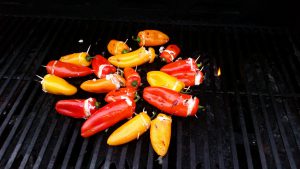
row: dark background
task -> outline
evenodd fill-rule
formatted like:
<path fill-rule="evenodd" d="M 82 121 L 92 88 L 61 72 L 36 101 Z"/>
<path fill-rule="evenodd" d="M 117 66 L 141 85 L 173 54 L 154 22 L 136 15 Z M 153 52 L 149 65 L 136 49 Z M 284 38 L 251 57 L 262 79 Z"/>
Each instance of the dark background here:
<path fill-rule="evenodd" d="M 43 1 L 33 0 L 29 1 L 25 0 L 0 0 L 0 13 L 5 14 L 13 14 L 47 16 L 81 17 L 108 19 L 131 20 L 149 20 L 168 21 L 205 23 L 248 24 L 286 26 L 293 26 L 298 25 L 296 18 L 296 3 L 291 0 L 286 1 L 256 0 L 172 0 L 150 0 L 146 1 L 140 0 L 72 0 L 41 0 Z"/>

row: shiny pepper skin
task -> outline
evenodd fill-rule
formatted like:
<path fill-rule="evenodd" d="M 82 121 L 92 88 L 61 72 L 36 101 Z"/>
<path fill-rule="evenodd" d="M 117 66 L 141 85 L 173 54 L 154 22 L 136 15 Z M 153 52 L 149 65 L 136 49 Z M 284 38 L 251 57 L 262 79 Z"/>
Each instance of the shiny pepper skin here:
<path fill-rule="evenodd" d="M 91 63 L 92 57 L 86 52 L 82 52 L 78 53 L 75 53 L 63 56 L 58 60 L 60 61 L 70 63 L 71 63 L 82 66 L 89 66 Z"/>
<path fill-rule="evenodd" d="M 59 77 L 64 78 L 81 77 L 86 76 L 93 73 L 92 69 L 89 68 L 85 66 L 81 66 L 70 63 L 63 62 L 56 60 L 51 60 L 46 66 L 47 73 L 50 74 L 55 75 Z"/>
<path fill-rule="evenodd" d="M 141 84 L 141 78 L 139 74 L 132 68 L 128 67 L 125 67 L 124 70 L 124 75 L 126 82 L 126 86 L 129 87 L 138 88 Z"/>
<path fill-rule="evenodd" d="M 148 46 L 146 47 L 154 46 L 158 46 L 166 44 L 169 40 L 169 36 L 164 33 L 158 30 L 144 30 L 139 32 L 136 39 L 133 40 L 136 40 L 138 42 L 139 46 Z"/>
<path fill-rule="evenodd" d="M 147 80 L 150 85 L 150 86 L 161 87 L 167 88 L 173 90 L 177 92 L 180 92 L 185 86 L 185 84 L 184 83 L 180 81 L 176 78 L 165 73 L 160 71 L 151 71 L 147 73 Z"/>
<path fill-rule="evenodd" d="M 135 139 L 137 139 L 150 128 L 151 119 L 147 114 L 146 112 L 142 112 L 140 113 L 131 119 L 115 130 L 109 137 L 107 141 L 107 144 L 113 146 L 121 145 L 129 142 Z"/>
<path fill-rule="evenodd" d="M 92 63 L 92 67 L 95 75 L 99 78 L 104 78 L 107 76 L 105 75 L 111 74 L 116 72 L 116 68 L 112 65 L 110 64 L 106 58 L 101 55 L 97 55 L 93 58 Z"/>
<path fill-rule="evenodd" d="M 57 95 L 73 95 L 77 92 L 77 88 L 74 86 L 70 84 L 65 80 L 64 79 L 54 75 L 48 74 L 47 75 L 46 74 L 41 82 L 43 91 L 49 93 Z"/>
<path fill-rule="evenodd" d="M 111 40 L 110 40 L 107 46 L 107 48 L 109 52 L 111 55 L 115 55 L 122 54 L 130 52 L 130 48 L 129 47 L 125 42 L 113 39 Z"/>
<path fill-rule="evenodd" d="M 167 46 L 166 49 L 162 50 L 160 53 L 160 58 L 164 61 L 168 63 L 173 62 L 176 57 L 177 59 L 177 57 L 180 53 L 181 50 L 180 49 L 177 45 L 173 44 L 171 44 Z"/>
<path fill-rule="evenodd" d="M 81 136 L 84 137 L 89 137 L 112 126 L 117 123 L 124 119 L 132 117 L 133 114 L 136 106 L 134 101 L 128 98 L 123 100 L 117 100 L 119 101 L 109 103 L 99 109 L 86 120 L 81 128 Z"/>
<path fill-rule="evenodd" d="M 82 118 L 86 119 L 91 115 L 97 111 L 99 104 L 96 100 L 95 98 L 89 98 L 87 99 L 75 99 L 61 100 L 57 102 L 55 106 L 55 110 L 60 114 L 62 115 L 71 117 L 76 118 Z"/>
<path fill-rule="evenodd" d="M 155 152 L 160 156 L 165 156 L 168 151 L 169 145 L 170 145 L 171 135 L 171 129 L 172 119 L 171 117 L 161 113 L 159 114 L 158 114 L 156 118 L 151 121 L 150 134 L 150 138 L 151 144 Z"/>
<path fill-rule="evenodd" d="M 162 111 L 171 115 L 180 116 L 182 117 L 193 116 L 197 113 L 199 106 L 199 100 L 198 98 L 191 95 L 179 93 L 175 91 L 166 88 L 160 87 L 145 87 L 143 91 L 143 99 L 149 103 L 150 104 Z"/>

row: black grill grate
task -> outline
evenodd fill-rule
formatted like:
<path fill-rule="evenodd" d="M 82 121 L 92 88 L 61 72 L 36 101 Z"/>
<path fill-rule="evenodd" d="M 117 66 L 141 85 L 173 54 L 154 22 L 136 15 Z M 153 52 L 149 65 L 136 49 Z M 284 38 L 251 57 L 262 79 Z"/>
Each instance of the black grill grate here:
<path fill-rule="evenodd" d="M 154 168 L 208 168 L 234 168 L 263 169 L 300 168 L 300 78 L 299 74 L 300 60 L 294 53 L 293 45 L 288 30 L 280 28 L 222 25 L 183 25 L 176 23 L 115 22 L 111 21 L 67 19 L 39 18 L 0 16 L 0 52 L 2 56 L 0 60 L 0 168 Z M 196 57 L 201 53 L 201 59 L 211 64 L 206 70 L 207 76 L 205 83 L 199 87 L 192 88 L 193 94 L 199 97 L 208 110 L 204 113 L 199 113 L 197 118 L 189 118 L 185 119 L 174 117 L 172 129 L 172 139 L 168 155 L 164 158 L 161 166 L 158 162 L 157 157 L 151 147 L 148 133 L 144 135 L 138 140 L 119 147 L 110 147 L 106 145 L 107 136 L 118 126 L 113 127 L 109 131 L 100 133 L 88 139 L 80 138 L 80 128 L 83 120 L 76 120 L 58 115 L 53 108 L 54 102 L 65 97 L 44 94 L 39 84 L 33 80 L 35 74 L 44 75 L 45 71 L 41 65 L 45 64 L 52 59 L 57 59 L 62 55 L 78 51 L 84 51 L 92 44 L 91 54 L 101 53 L 110 38 L 125 39 L 145 28 L 160 29 L 169 34 L 172 42 L 180 44 L 183 50 L 183 55 Z M 161 64 L 157 63 L 150 65 L 144 65 L 139 68 L 142 74 L 150 70 L 160 69 Z M 222 76 L 218 78 L 214 76 L 214 72 L 217 67 L 222 67 Z M 86 97 L 85 93 L 80 91 L 75 97 Z M 144 107 L 151 108 L 146 104 L 138 107 L 138 112 Z M 77 80 L 70 80 L 77 85 L 81 83 Z M 78 43 L 78 39 L 83 39 L 85 43 Z"/>

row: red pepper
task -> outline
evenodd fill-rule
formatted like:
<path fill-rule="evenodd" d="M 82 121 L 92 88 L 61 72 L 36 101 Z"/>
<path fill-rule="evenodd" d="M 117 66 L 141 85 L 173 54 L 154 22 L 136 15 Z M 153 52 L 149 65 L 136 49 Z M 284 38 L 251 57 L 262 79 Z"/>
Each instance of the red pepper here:
<path fill-rule="evenodd" d="M 187 58 L 189 59 L 182 60 L 178 60 L 174 62 L 168 64 L 164 66 L 159 70 L 166 73 L 167 73 L 167 74 L 176 72 L 180 71 L 184 71 L 189 72 L 187 71 L 192 71 L 196 72 L 198 69 L 198 67 L 196 61 L 192 58 Z"/>
<path fill-rule="evenodd" d="M 58 61 L 59 60 L 52 60 L 46 65 L 46 69 L 49 75 L 50 74 L 55 75 L 62 78 L 80 77 L 88 75 L 93 73 L 93 71 L 89 68 L 85 66 L 81 66 L 70 63 Z"/>
<path fill-rule="evenodd" d="M 140 86 L 141 82 L 141 78 L 140 76 L 133 68 L 129 67 L 125 67 L 124 70 L 124 75 L 126 82 L 126 87 L 131 87 L 138 88 Z"/>
<path fill-rule="evenodd" d="M 167 46 L 167 48 L 162 51 L 160 55 L 160 58 L 164 61 L 168 63 L 172 62 L 179 54 L 180 53 L 180 49 L 177 45 L 173 44 L 171 44 Z"/>
<path fill-rule="evenodd" d="M 116 72 L 116 68 L 114 66 L 110 64 L 106 58 L 101 55 L 97 55 L 93 58 L 92 63 L 92 67 L 96 76 L 99 78 L 105 78 L 106 75 L 111 74 Z"/>
<path fill-rule="evenodd" d="M 75 118 L 87 118 L 94 113 L 95 113 L 99 106 L 99 104 L 96 100 L 95 98 L 89 98 L 87 99 L 75 99 L 65 100 L 61 100 L 56 103 L 55 108 L 58 113 L 63 115 L 68 116 Z"/>
<path fill-rule="evenodd" d="M 196 114 L 199 107 L 199 100 L 198 98 L 191 95 L 179 93 L 170 89 L 165 88 L 161 87 L 145 87 L 143 91 L 143 97 L 146 101 L 160 110 L 166 113 L 177 116 L 185 117 L 189 116 L 193 116 Z"/>
<path fill-rule="evenodd" d="M 132 100 L 134 100 L 136 95 L 136 89 L 132 87 L 124 87 L 126 88 L 121 88 L 117 90 L 109 91 L 111 92 L 107 93 L 104 100 L 109 103 L 110 102 L 114 102 L 118 100 L 121 100 L 127 97 L 131 99 Z"/>
<path fill-rule="evenodd" d="M 133 114 L 136 106 L 134 101 L 128 98 L 123 100 L 119 100 L 115 102 L 108 103 L 108 104 L 99 109 L 85 121 L 81 129 L 81 136 L 84 137 L 88 137 L 93 135 L 110 127 L 122 120 L 128 118 L 132 117 Z"/>
<path fill-rule="evenodd" d="M 169 75 L 170 75 L 177 78 L 178 80 L 183 82 L 185 85 L 186 86 L 190 86 L 199 85 L 203 82 L 204 78 L 203 74 L 200 70 L 196 70 L 196 72 L 194 71 L 180 71 L 169 73 Z"/>

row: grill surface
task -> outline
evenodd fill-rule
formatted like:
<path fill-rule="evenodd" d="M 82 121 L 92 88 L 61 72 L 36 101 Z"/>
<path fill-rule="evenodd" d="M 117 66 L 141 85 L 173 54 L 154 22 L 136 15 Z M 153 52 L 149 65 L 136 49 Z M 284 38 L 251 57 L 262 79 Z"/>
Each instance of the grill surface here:
<path fill-rule="evenodd" d="M 294 54 L 294 50 L 289 31 L 283 28 L 253 27 L 247 26 L 205 25 L 185 25 L 161 23 L 125 22 L 114 22 L 108 21 L 20 17 L 0 16 L 0 56 L 0 168 L 154 168 L 215 168 L 224 169 L 230 168 L 267 169 L 300 168 L 300 78 L 299 74 L 300 58 Z M 46 74 L 42 65 L 65 54 L 75 52 L 84 51 L 92 44 L 91 55 L 105 51 L 105 46 L 111 38 L 121 39 L 125 40 L 144 28 L 160 29 L 172 37 L 171 42 L 179 44 L 183 50 L 183 57 L 196 57 L 201 53 L 201 60 L 211 65 L 205 69 L 206 75 L 205 83 L 199 87 L 192 87 L 193 95 L 198 96 L 206 108 L 206 112 L 198 112 L 198 118 L 173 118 L 172 135 L 169 152 L 160 165 L 149 141 L 149 133 L 145 134 L 137 140 L 123 146 L 113 147 L 107 146 L 106 141 L 109 135 L 119 124 L 104 132 L 98 134 L 88 139 L 83 139 L 80 135 L 80 130 L 83 120 L 76 120 L 58 115 L 53 108 L 56 101 L 67 97 L 49 95 L 42 92 L 40 84 L 34 80 L 35 74 L 42 75 Z M 158 70 L 163 64 L 157 60 L 155 64 L 139 66 L 139 70 L 143 76 L 148 70 Z M 156 109 L 143 102 L 137 106 L 137 113 L 146 107 L 149 112 Z M 214 73 L 217 67 L 221 67 L 222 71 L 221 77 L 215 77 Z M 77 95 L 70 98 L 92 96 L 80 91 Z M 83 79 L 71 79 L 70 82 L 78 86 Z M 104 95 L 92 95 L 101 100 Z M 78 39 L 83 39 L 84 43 L 78 43 Z M 136 47 L 133 42 L 128 42 L 131 46 Z"/>

